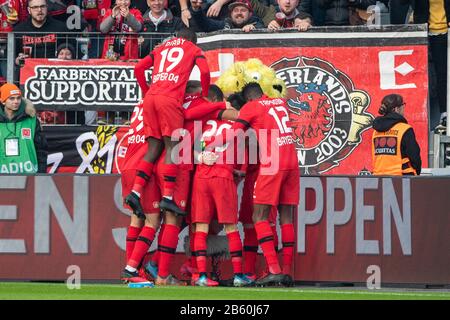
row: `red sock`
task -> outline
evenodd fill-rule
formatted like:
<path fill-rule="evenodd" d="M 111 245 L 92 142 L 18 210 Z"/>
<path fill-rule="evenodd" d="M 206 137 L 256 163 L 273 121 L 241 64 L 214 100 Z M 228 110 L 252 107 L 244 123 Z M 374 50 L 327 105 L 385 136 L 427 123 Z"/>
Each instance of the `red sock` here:
<path fill-rule="evenodd" d="M 271 227 L 273 235 L 275 251 L 278 252 L 279 239 L 278 236 L 277 229 L 276 225 L 272 226 Z"/>
<path fill-rule="evenodd" d="M 194 254 L 195 248 L 194 250 L 195 237 L 195 233 L 193 233 L 190 229 L 189 231 L 190 248 L 191 254 L 190 263 L 192 268 L 197 268 L 196 256 Z"/>
<path fill-rule="evenodd" d="M 138 194 L 139 198 L 145 186 L 149 180 L 152 174 L 153 170 L 153 165 L 155 164 L 145 161 L 146 160 L 141 160 L 138 165 L 137 172 L 134 182 L 132 190 L 133 191 Z"/>
<path fill-rule="evenodd" d="M 138 237 L 133 251 L 129 260 L 127 264 L 132 267 L 137 268 L 141 262 L 142 258 L 144 257 L 152 243 L 155 235 L 156 231 L 155 229 L 150 227 L 144 226 Z"/>
<path fill-rule="evenodd" d="M 128 228 L 126 238 L 126 261 L 128 262 L 134 249 L 137 238 L 141 232 L 142 228 L 138 227 L 135 227 L 130 225 Z"/>
<path fill-rule="evenodd" d="M 163 230 L 163 235 L 162 233 L 161 241 L 158 246 L 158 251 L 160 251 L 160 255 L 158 267 L 158 276 L 165 278 L 170 274 L 170 265 L 172 258 L 175 253 L 178 242 L 178 234 L 180 228 L 174 225 L 166 224 Z"/>
<path fill-rule="evenodd" d="M 233 269 L 234 274 L 241 274 L 242 272 L 242 248 L 243 250 L 242 244 L 238 230 L 233 232 L 227 234 L 227 236 L 229 245 L 229 249 L 231 257 Z"/>
<path fill-rule="evenodd" d="M 294 249 L 295 236 L 294 231 L 294 224 L 284 224 L 281 226 L 282 236 L 282 245 L 283 243 L 282 252 L 282 274 L 291 274 L 291 267 L 293 259 Z"/>
<path fill-rule="evenodd" d="M 157 265 L 159 264 L 159 260 L 160 254 L 158 250 L 157 249 L 153 255 L 151 260 L 153 264 Z M 165 224 L 162 224 L 159 231 L 158 236 L 158 240 L 157 238 L 158 243 L 158 247 L 161 242 L 161 240 Z"/>
<path fill-rule="evenodd" d="M 198 231 L 199 232 L 195 232 L 194 237 L 195 237 L 194 242 L 194 253 L 196 257 L 197 266 L 199 274 L 200 273 L 206 273 L 206 264 L 207 242 L 207 233 Z"/>
<path fill-rule="evenodd" d="M 272 230 L 268 221 L 260 221 L 255 223 L 255 228 L 259 245 L 260 245 L 267 263 L 269 270 L 269 272 L 273 274 L 277 274 L 281 273 L 281 268 L 279 264 L 277 255 L 275 249 L 273 239 L 273 235 Z"/>
<path fill-rule="evenodd" d="M 244 237 L 243 258 L 243 272 L 246 273 L 256 274 L 256 262 L 258 247 L 258 243 L 255 229 L 252 227 L 250 228 L 244 228 L 244 233 L 245 239 Z"/>
<path fill-rule="evenodd" d="M 161 171 L 162 171 L 162 175 L 164 176 L 163 191 L 163 197 L 173 197 L 175 185 L 176 185 L 176 179 L 178 171 L 178 166 L 175 164 L 164 164 Z"/>

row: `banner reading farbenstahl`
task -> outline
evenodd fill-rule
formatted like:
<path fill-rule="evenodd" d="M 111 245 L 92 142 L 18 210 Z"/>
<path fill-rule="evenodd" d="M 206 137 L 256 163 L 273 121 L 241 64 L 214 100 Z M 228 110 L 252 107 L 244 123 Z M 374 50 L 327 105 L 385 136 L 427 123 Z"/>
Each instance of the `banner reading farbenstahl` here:
<path fill-rule="evenodd" d="M 26 98 L 30 100 L 40 109 L 44 108 L 49 109 L 60 106 L 74 106 L 82 108 L 95 110 L 102 106 L 113 107 L 134 107 L 141 98 L 141 92 L 134 76 L 134 64 L 122 62 L 112 63 L 106 60 L 70 61 L 39 59 L 28 59 L 21 73 L 21 78 Z"/>

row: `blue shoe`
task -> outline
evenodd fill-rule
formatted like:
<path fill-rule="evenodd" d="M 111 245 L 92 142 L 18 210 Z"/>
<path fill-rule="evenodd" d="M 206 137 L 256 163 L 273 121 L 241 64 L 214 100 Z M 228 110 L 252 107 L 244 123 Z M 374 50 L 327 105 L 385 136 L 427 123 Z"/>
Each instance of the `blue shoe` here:
<path fill-rule="evenodd" d="M 154 286 L 155 285 L 151 282 L 142 282 L 134 283 L 130 282 L 129 284 L 128 282 L 128 287 L 131 288 L 153 288 Z"/>
<path fill-rule="evenodd" d="M 236 287 L 243 287 L 250 286 L 254 285 L 254 280 L 250 278 L 245 275 L 236 275 L 234 276 L 233 285 Z"/>
<path fill-rule="evenodd" d="M 213 286 L 218 286 L 219 284 L 218 282 L 210 279 L 207 276 L 203 275 L 204 276 L 200 276 L 195 282 L 195 286 L 208 286 L 206 287 Z"/>
<path fill-rule="evenodd" d="M 145 266 L 144 268 L 147 273 L 154 279 L 156 279 L 158 274 L 158 266 L 151 261 L 149 261 Z"/>

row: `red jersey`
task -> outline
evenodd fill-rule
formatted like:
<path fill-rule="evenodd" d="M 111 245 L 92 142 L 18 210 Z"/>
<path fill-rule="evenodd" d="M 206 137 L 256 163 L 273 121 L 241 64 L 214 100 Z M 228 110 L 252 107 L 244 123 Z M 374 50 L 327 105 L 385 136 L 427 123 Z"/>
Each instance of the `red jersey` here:
<path fill-rule="evenodd" d="M 213 150 L 218 157 L 217 161 L 214 165 L 198 164 L 196 171 L 196 177 L 201 178 L 220 177 L 234 180 L 233 175 L 233 170 L 236 165 L 236 143 L 228 143 L 222 146 L 216 147 Z M 206 149 L 208 145 L 213 142 L 213 138 L 220 135 L 233 127 L 233 122 L 226 120 L 221 120 L 220 115 L 218 120 L 206 117 L 202 121 L 202 135 L 200 139 L 202 147 L 202 151 Z M 234 148 L 234 150 L 229 150 L 229 148 Z"/>
<path fill-rule="evenodd" d="M 107 11 L 111 6 L 111 0 L 82 0 L 81 5 L 82 10 L 84 18 L 88 21 L 95 21 L 96 29 L 91 31 L 99 30 L 99 27 L 102 21 L 105 16 Z"/>
<path fill-rule="evenodd" d="M 174 38 L 164 42 L 164 43 L 157 47 L 145 58 L 138 63 L 135 68 L 135 76 L 144 94 L 148 93 L 154 95 L 161 95 L 171 97 L 182 103 L 185 92 L 187 82 L 195 65 L 199 67 L 201 75 L 201 79 L 203 96 L 207 95 L 209 87 L 210 78 L 208 65 L 201 49 L 191 42 L 182 38 Z M 145 70 L 149 68 L 153 66 L 152 78 L 150 87 L 147 85 L 145 77 Z"/>
<path fill-rule="evenodd" d="M 278 98 L 269 98 L 264 96 L 263 98 L 246 103 L 241 109 L 238 118 L 233 126 L 233 129 L 251 128 L 255 130 L 259 147 L 259 160 L 261 168 L 267 168 L 278 162 L 278 170 L 286 170 L 298 168 L 298 159 L 292 135 L 292 129 L 287 124 L 289 118 L 285 100 Z"/>
<path fill-rule="evenodd" d="M 183 104 L 185 119 L 183 136 L 189 135 L 190 142 L 190 152 L 188 157 L 182 161 L 179 168 L 183 170 L 193 170 L 193 166 L 192 147 L 196 139 L 201 137 L 195 137 L 196 132 L 194 130 L 196 121 L 200 121 L 202 124 L 209 119 L 218 119 L 223 111 L 225 110 L 225 103 L 211 103 L 206 100 L 199 94 L 186 95 Z M 182 152 L 180 156 L 184 156 Z"/>
<path fill-rule="evenodd" d="M 142 111 L 143 113 L 143 106 L 141 102 L 134 108 L 131 119 L 130 128 L 127 136 L 128 144 L 124 159 L 123 164 L 121 171 L 137 169 L 140 162 L 146 153 L 147 151 L 147 144 L 145 140 L 145 136 L 143 118 Z"/>

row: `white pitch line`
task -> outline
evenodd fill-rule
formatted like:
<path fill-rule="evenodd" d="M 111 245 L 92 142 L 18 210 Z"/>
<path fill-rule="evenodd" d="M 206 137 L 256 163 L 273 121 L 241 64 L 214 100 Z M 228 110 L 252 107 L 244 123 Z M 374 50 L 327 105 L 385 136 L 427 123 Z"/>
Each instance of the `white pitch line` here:
<path fill-rule="evenodd" d="M 278 288 L 274 289 L 270 288 L 244 288 L 222 287 L 216 287 L 211 289 L 219 291 L 219 290 L 226 291 L 242 291 L 265 292 L 283 292 L 290 293 L 288 292 L 300 293 L 335 294 L 339 294 L 348 295 L 352 294 L 361 295 L 380 295 L 422 297 L 446 297 L 450 298 L 450 293 L 428 293 L 400 292 L 378 291 L 346 291 L 338 290 L 296 289 L 290 289 Z M 108 284 L 81 284 L 81 289 L 84 287 L 96 287 L 101 286 L 117 288 L 128 288 L 124 285 Z M 156 289 L 161 290 L 184 289 L 188 287 L 184 286 L 162 286 L 160 287 L 156 286 L 153 288 L 144 288 L 149 290 Z M 26 283 L 27 285 L 34 284 L 40 284 L 38 283 Z M 59 285 L 66 285 L 64 284 L 51 284 L 56 286 Z M 196 287 L 194 288 L 205 289 L 202 287 Z"/>

